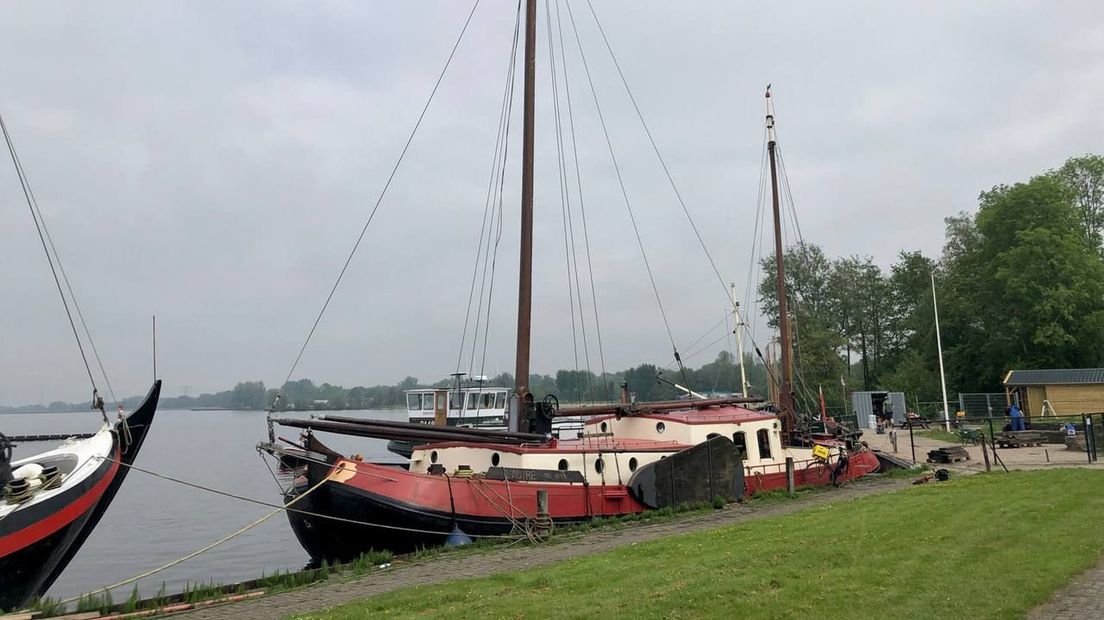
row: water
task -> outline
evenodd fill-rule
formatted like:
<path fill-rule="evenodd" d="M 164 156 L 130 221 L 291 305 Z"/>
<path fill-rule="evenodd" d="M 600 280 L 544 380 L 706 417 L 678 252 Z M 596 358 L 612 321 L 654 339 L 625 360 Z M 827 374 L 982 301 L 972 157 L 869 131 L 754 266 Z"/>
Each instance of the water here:
<path fill-rule="evenodd" d="M 47 595 L 63 599 L 114 583 L 161 565 L 207 545 L 271 512 L 270 508 L 190 488 L 133 470 L 97 527 Z M 157 412 L 152 428 L 135 464 L 156 472 L 271 503 L 281 503 L 277 485 L 255 448 L 257 442 L 267 440 L 264 412 L 222 411 L 166 411 Z M 235 582 L 282 570 L 302 569 L 309 559 L 296 540 L 285 515 L 279 513 L 252 530 L 199 556 L 138 583 L 143 595 L 155 595 L 164 583 L 167 593 L 181 590 L 190 582 Z M 8 435 L 93 432 L 100 426 L 97 412 L 60 414 L 0 414 L 0 431 Z M 386 440 L 327 435 L 322 440 L 340 453 L 361 453 L 366 460 L 395 461 L 399 459 L 386 451 Z M 405 421 L 405 409 L 345 412 L 341 415 Z M 54 444 L 38 443 L 16 447 L 15 459 L 43 451 Z M 298 430 L 277 427 L 277 434 L 292 440 L 298 436 Z M 117 601 L 128 596 L 131 585 L 114 594 Z"/>

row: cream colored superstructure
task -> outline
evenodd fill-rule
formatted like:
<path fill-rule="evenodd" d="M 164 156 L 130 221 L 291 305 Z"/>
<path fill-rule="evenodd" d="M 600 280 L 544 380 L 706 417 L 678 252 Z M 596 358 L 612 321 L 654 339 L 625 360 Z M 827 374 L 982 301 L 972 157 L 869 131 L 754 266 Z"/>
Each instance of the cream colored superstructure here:
<path fill-rule="evenodd" d="M 552 446 L 530 446 L 463 444 L 452 443 L 432 444 L 415 449 L 411 455 L 410 468 L 411 472 L 428 473 L 431 466 L 440 465 L 449 475 L 465 467 L 478 475 L 493 467 L 535 470 L 579 471 L 588 484 L 626 484 L 636 469 L 719 435 L 727 436 L 744 453 L 745 475 L 784 473 L 786 458 L 793 458 L 797 468 L 803 468 L 814 460 L 811 448 L 784 447 L 781 438 L 781 423 L 775 416 L 765 416 L 749 420 L 690 423 L 675 416 L 647 416 L 641 415 L 597 420 L 587 425 L 588 434 L 577 440 L 562 441 Z M 829 461 L 837 460 L 841 451 L 833 448 Z"/>

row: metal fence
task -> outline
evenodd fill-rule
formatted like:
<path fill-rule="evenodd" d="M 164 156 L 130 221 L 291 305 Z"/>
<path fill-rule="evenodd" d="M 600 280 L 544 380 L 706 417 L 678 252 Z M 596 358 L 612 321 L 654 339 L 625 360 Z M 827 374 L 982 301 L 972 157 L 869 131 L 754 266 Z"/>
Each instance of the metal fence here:
<path fill-rule="evenodd" d="M 1031 468 L 1048 465 L 1061 465 L 1092 464 L 1098 461 L 1099 441 L 1104 441 L 1104 413 L 1096 412 L 1069 416 L 1036 416 L 1024 418 L 1025 430 L 1013 433 L 1011 419 L 1005 415 L 952 418 L 950 432 L 946 431 L 942 420 L 910 420 L 903 426 L 901 439 L 904 451 L 911 451 L 913 460 L 925 460 L 926 456 L 915 440 L 924 437 L 945 442 L 957 443 L 970 449 L 976 466 L 980 466 L 978 455 L 987 469 Z"/>
<path fill-rule="evenodd" d="M 1007 405 L 1007 396 L 1003 393 L 958 393 L 958 410 L 965 412 L 967 418 L 978 418 L 998 416 L 1002 414 Z"/>

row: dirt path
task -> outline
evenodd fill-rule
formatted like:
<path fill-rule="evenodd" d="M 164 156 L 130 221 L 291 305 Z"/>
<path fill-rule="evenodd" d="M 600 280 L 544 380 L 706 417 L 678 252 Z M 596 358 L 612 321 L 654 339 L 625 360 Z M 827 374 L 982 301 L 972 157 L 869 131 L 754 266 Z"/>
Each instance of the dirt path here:
<path fill-rule="evenodd" d="M 187 612 L 181 616 L 189 620 L 227 618 L 238 620 L 270 620 L 291 614 L 313 611 L 346 603 L 405 587 L 487 576 L 505 571 L 504 567 L 520 570 L 585 555 L 595 554 L 622 546 L 682 533 L 709 529 L 797 512 L 806 508 L 883 493 L 908 486 L 907 480 L 880 479 L 855 483 L 834 491 L 822 492 L 796 500 L 765 505 L 732 505 L 724 509 L 650 525 L 642 524 L 563 537 L 561 541 L 544 547 L 506 547 L 475 554 L 448 554 L 408 564 L 396 563 L 392 568 L 349 579 L 333 579 L 311 587 L 236 603 Z"/>
<path fill-rule="evenodd" d="M 1075 579 L 1068 585 L 1054 594 L 1050 601 L 1030 611 L 1026 617 L 1030 620 L 1069 620 L 1091 618 L 1104 618 L 1104 561 Z"/>

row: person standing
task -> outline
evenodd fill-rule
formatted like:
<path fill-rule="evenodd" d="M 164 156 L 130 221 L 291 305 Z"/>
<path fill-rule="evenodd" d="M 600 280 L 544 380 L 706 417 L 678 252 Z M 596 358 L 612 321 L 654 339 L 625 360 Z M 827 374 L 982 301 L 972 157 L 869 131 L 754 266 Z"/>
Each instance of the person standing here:
<path fill-rule="evenodd" d="M 1011 420 L 1011 431 L 1024 431 L 1025 427 L 1023 413 L 1015 402 L 1010 407 L 1009 412 Z"/>

